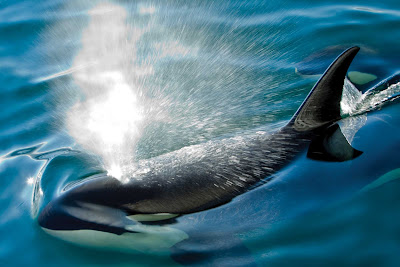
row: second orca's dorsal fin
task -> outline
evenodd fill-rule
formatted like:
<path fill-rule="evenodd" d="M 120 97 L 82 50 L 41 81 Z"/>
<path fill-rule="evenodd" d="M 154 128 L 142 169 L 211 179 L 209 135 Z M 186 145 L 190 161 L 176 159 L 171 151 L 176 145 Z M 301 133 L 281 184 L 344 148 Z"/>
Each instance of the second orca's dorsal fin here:
<path fill-rule="evenodd" d="M 356 46 L 348 49 L 341 54 L 329 67 L 315 85 L 303 103 L 290 121 L 288 125 L 299 131 L 310 131 L 326 125 L 338 120 L 341 119 L 340 110 L 340 105 L 345 78 L 349 67 L 356 54 L 361 49 Z"/>

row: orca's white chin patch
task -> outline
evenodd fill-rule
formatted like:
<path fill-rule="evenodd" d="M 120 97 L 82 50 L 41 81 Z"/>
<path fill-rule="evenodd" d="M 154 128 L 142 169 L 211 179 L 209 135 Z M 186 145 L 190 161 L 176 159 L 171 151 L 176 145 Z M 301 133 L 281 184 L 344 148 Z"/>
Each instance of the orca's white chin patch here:
<path fill-rule="evenodd" d="M 133 252 L 137 251 L 142 252 L 166 252 L 174 245 L 179 242 L 188 238 L 188 235 L 183 231 L 173 228 L 165 226 L 142 225 L 138 223 L 138 225 L 127 226 L 127 230 L 139 232 L 135 233 L 127 232 L 120 235 L 104 232 L 92 230 L 53 230 L 42 228 L 47 233 L 55 237 L 76 245 L 97 249 L 114 250 L 121 252 Z"/>

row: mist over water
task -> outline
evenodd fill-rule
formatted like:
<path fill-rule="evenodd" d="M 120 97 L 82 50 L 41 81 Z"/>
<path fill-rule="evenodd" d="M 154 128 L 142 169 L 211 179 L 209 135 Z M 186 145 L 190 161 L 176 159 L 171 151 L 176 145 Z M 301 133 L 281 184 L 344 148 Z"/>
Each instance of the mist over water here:
<path fill-rule="evenodd" d="M 155 6 L 141 3 L 136 8 L 135 16 L 140 17 L 147 16 L 144 22 L 139 20 L 129 24 L 126 9 L 120 5 L 109 2 L 101 2 L 88 11 L 89 23 L 82 31 L 81 48 L 76 56 L 70 69 L 74 83 L 80 88 L 80 99 L 67 111 L 66 120 L 67 131 L 82 148 L 102 157 L 106 170 L 112 175 L 118 178 L 127 173 L 135 161 L 135 149 L 145 127 L 152 121 L 163 120 L 167 117 L 166 101 L 153 96 L 153 100 L 149 98 L 150 89 L 155 93 L 153 88 L 148 87 L 147 80 L 153 80 L 154 66 L 162 58 L 174 56 L 185 56 L 189 52 L 177 41 L 162 43 L 151 41 L 144 44 L 152 51 L 143 56 L 139 56 L 140 49 L 144 49 L 143 38 L 155 27 L 152 17 L 156 14 L 157 10 Z M 158 101 L 155 105 L 154 99 Z"/>
<path fill-rule="evenodd" d="M 89 22 L 82 30 L 81 47 L 73 60 L 72 68 L 51 76 L 71 74 L 73 81 L 78 88 L 77 98 L 71 107 L 67 107 L 65 122 L 67 131 L 82 148 L 99 156 L 103 159 L 105 169 L 112 175 L 119 178 L 134 171 L 134 164 L 138 159 L 164 153 L 184 146 L 203 142 L 219 135 L 241 129 L 244 123 L 249 125 L 260 124 L 265 120 L 273 120 L 274 112 L 269 113 L 269 118 L 250 117 L 243 108 L 243 103 L 250 103 L 256 110 L 267 103 L 252 100 L 268 86 L 273 86 L 273 80 L 266 77 L 263 81 L 254 80 L 250 77 L 240 77 L 235 74 L 242 70 L 236 63 L 224 64 L 232 52 L 229 47 L 220 46 L 213 50 L 203 48 L 201 52 L 202 32 L 195 38 L 190 35 L 190 30 L 163 25 L 163 17 L 158 17 L 163 10 L 153 4 L 139 3 L 133 6 L 124 6 L 109 2 L 102 2 L 88 10 Z M 234 121 L 226 116 L 231 113 L 242 114 L 242 121 Z M 224 87 L 232 87 L 242 98 L 232 97 Z M 250 94 L 243 87 L 258 85 L 258 89 Z M 195 61 L 205 57 L 210 60 L 199 65 Z M 168 149 L 157 153 L 159 146 Z M 127 8 L 134 13 L 127 16 Z M 146 131 L 146 138 L 141 140 L 144 131 Z M 61 93 L 60 98 L 66 98 Z M 272 84 L 265 84 L 270 80 Z M 246 122 L 248 116 L 251 120 Z"/>
<path fill-rule="evenodd" d="M 74 81 L 82 91 L 81 100 L 76 103 L 67 114 L 67 127 L 69 132 L 82 147 L 102 157 L 106 168 L 114 177 L 121 178 L 123 166 L 131 165 L 133 161 L 133 150 L 143 129 L 147 113 L 144 105 L 143 86 L 140 80 L 141 76 L 152 74 L 151 66 L 141 65 L 137 60 L 137 44 L 145 30 L 137 28 L 129 29 L 126 23 L 127 16 L 126 11 L 123 7 L 108 3 L 102 3 L 89 10 L 90 21 L 87 27 L 82 31 L 82 47 L 75 59 L 72 68 L 85 67 L 72 74 Z"/>

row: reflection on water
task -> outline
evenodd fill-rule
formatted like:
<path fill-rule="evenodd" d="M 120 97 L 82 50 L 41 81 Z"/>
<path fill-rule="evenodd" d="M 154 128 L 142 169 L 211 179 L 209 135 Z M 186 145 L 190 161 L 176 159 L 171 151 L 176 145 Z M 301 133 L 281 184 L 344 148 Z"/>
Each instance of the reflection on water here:
<path fill-rule="evenodd" d="M 29 177 L 26 181 L 27 184 L 29 185 L 33 185 L 35 180 L 35 178 L 33 177 Z"/>

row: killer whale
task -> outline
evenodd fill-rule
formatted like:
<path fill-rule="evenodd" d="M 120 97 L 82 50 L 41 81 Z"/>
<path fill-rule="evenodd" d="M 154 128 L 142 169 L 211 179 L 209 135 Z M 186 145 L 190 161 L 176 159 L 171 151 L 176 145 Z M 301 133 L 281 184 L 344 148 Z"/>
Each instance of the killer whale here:
<path fill-rule="evenodd" d="M 193 213 L 223 205 L 266 179 L 279 170 L 301 153 L 306 150 L 309 158 L 317 160 L 336 161 L 346 161 L 359 156 L 362 152 L 352 148 L 341 132 L 336 122 L 341 119 L 340 104 L 345 76 L 352 61 L 360 47 L 352 47 L 345 51 L 333 62 L 315 85 L 303 103 L 288 124 L 272 135 L 261 133 L 247 138 L 241 137 L 212 141 L 202 144 L 188 147 L 138 163 L 135 171 L 129 179 L 122 181 L 106 175 L 93 176 L 69 187 L 56 198 L 48 203 L 39 214 L 38 222 L 41 227 L 50 232 L 59 231 L 64 232 L 69 231 L 92 230 L 120 235 L 127 232 L 134 233 L 142 233 L 142 222 L 156 221 L 161 224 L 164 220 L 170 220 L 179 215 Z"/>

